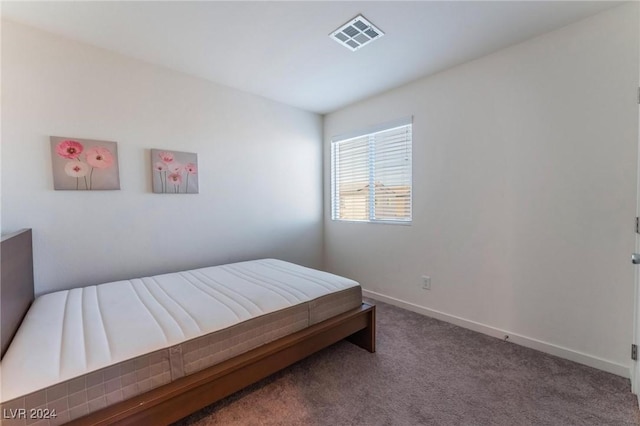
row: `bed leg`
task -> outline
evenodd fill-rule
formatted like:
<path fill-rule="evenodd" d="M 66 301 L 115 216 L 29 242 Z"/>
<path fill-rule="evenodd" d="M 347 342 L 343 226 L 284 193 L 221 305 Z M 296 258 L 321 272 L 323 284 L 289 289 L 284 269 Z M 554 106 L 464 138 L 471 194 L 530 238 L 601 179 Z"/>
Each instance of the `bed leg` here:
<path fill-rule="evenodd" d="M 376 338 L 375 321 L 375 314 L 376 306 L 363 303 L 363 308 L 367 307 L 367 326 L 363 329 L 347 337 L 347 340 L 356 345 L 372 353 L 375 353 L 375 342 Z"/>

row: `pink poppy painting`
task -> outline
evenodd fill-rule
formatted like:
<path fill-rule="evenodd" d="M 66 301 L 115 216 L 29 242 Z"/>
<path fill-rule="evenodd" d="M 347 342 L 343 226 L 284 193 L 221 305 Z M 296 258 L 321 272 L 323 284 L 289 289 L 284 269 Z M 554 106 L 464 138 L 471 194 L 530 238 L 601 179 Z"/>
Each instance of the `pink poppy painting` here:
<path fill-rule="evenodd" d="M 199 192 L 198 177 L 197 154 L 167 150 L 151 149 L 151 156 L 153 193 L 159 193 L 182 194 L 195 194 Z"/>
<path fill-rule="evenodd" d="M 120 190 L 118 159 L 117 158 L 117 142 L 50 136 L 54 190 Z"/>

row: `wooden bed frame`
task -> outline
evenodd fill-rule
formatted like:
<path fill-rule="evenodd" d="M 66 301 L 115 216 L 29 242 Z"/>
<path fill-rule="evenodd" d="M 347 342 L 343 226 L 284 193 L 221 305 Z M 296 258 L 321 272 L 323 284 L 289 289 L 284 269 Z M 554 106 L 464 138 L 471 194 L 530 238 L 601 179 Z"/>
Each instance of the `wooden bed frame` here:
<path fill-rule="evenodd" d="M 363 303 L 362 306 L 262 346 L 196 373 L 179 379 L 132 398 L 110 406 L 73 421 L 69 425 L 138 425 L 142 424 L 167 425 L 180 419 L 278 371 L 316 352 L 345 338 L 370 352 L 375 352 L 375 306 Z M 6 349 L 34 298 L 31 235 L 31 230 L 24 230 L 2 238 L 1 254 L 2 268 L 0 295 L 0 317 L 2 321 L 2 355 Z"/>
<path fill-rule="evenodd" d="M 0 256 L 1 262 L 0 271 L 0 357 L 4 356 L 4 354 L 24 317 L 34 298 L 34 284 L 32 246 L 32 237 L 30 228 L 1 237 Z"/>

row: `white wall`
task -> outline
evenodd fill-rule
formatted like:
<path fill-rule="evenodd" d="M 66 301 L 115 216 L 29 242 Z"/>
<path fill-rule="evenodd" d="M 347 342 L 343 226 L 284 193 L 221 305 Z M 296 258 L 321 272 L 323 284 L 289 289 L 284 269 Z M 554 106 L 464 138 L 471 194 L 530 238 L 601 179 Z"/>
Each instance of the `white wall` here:
<path fill-rule="evenodd" d="M 36 293 L 119 279 L 261 257 L 275 257 L 314 267 L 322 265 L 322 117 L 294 108 L 10 22 L 2 22 L 2 233 L 25 227 L 33 227 Z M 118 141 L 121 191 L 53 191 L 49 135 Z M 200 169 L 200 195 L 151 194 L 150 148 L 197 152 Z"/>
<path fill-rule="evenodd" d="M 633 268 L 628 258 L 634 247 L 634 232 L 638 114 L 638 16 L 636 3 L 616 8 L 586 20 L 394 90 L 325 116 L 325 252 L 327 269 L 360 281 L 376 297 L 501 337 L 506 331 L 514 341 L 624 375 L 628 375 L 633 313 Z M 332 222 L 329 213 L 329 149 L 331 136 L 409 115 L 414 115 L 413 200 L 413 224 L 409 226 Z M 422 274 L 432 276 L 432 291 L 420 290 Z"/>

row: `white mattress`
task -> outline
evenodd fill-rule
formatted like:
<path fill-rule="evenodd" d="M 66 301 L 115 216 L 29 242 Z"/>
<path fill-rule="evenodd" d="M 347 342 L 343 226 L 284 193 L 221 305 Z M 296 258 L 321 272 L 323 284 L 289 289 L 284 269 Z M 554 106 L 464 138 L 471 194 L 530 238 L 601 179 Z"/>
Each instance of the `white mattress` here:
<path fill-rule="evenodd" d="M 180 343 L 274 311 L 304 303 L 334 292 L 357 286 L 357 281 L 273 259 L 264 259 L 132 280 L 122 281 L 52 293 L 36 298 L 2 361 L 2 389 L 0 401 L 4 402 L 131 358 Z"/>

